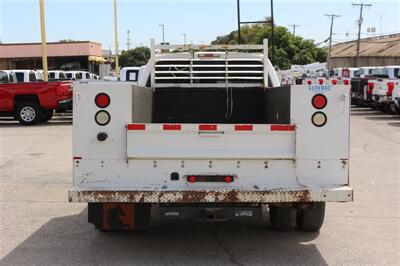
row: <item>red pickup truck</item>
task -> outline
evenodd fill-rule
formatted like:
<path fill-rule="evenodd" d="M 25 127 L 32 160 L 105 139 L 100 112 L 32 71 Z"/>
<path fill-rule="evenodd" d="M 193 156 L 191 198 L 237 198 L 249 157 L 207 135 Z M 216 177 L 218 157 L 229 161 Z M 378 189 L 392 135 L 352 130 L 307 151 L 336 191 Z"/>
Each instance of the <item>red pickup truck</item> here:
<path fill-rule="evenodd" d="M 45 122 L 51 119 L 55 110 L 65 110 L 72 109 L 72 89 L 70 81 L 63 81 L 61 82 L 38 82 L 16 83 L 10 83 L 0 84 L 0 115 L 11 115 L 23 125 L 33 125 L 41 122 Z"/>

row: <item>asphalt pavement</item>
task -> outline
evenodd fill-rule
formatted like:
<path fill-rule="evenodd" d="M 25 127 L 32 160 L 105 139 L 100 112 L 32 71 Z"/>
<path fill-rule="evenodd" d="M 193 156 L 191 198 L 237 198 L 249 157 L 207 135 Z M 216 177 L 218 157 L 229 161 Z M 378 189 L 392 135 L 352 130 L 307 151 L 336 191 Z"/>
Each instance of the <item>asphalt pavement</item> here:
<path fill-rule="evenodd" d="M 290 232 L 275 232 L 270 229 L 267 220 L 268 212 L 264 212 L 263 220 L 255 222 L 234 222 L 216 223 L 194 222 L 160 222 L 155 216 L 149 230 L 141 232 L 100 232 L 87 222 L 87 211 L 86 204 L 67 203 L 67 193 L 72 181 L 72 133 L 71 116 L 56 117 L 47 124 L 25 127 L 10 119 L 0 117 L 0 265 L 108 264 L 165 265 L 262 265 L 270 264 L 299 265 L 400 265 L 400 116 L 383 114 L 377 111 L 365 108 L 354 108 L 352 112 L 351 129 L 350 182 L 355 191 L 355 201 L 350 203 L 328 203 L 325 222 L 319 233 Z"/>

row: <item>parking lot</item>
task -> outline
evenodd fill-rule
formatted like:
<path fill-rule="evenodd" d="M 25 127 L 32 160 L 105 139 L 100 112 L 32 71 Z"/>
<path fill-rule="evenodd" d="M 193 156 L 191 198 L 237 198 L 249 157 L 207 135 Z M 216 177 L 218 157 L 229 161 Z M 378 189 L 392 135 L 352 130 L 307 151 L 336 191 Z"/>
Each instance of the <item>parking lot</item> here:
<path fill-rule="evenodd" d="M 240 223 L 159 222 L 155 214 L 149 231 L 133 232 L 104 233 L 97 231 L 87 221 L 86 204 L 72 204 L 67 202 L 67 192 L 72 182 L 72 118 L 68 116 L 57 116 L 48 123 L 30 127 L 21 126 L 18 122 L 5 118 L 0 119 L 1 158 L 0 163 L 0 198 L 1 226 L 0 251 L 1 265 L 37 264 L 42 265 L 67 264 L 155 264 L 210 265 L 233 264 L 237 265 L 258 264 L 294 264 L 315 265 L 348 264 L 373 264 L 377 265 L 400 264 L 400 116 L 386 114 L 367 108 L 353 108 L 351 119 L 351 139 L 350 184 L 355 190 L 354 203 L 328 203 L 324 226 L 319 233 L 289 232 L 274 232 L 269 229 L 266 212 L 263 221 Z"/>

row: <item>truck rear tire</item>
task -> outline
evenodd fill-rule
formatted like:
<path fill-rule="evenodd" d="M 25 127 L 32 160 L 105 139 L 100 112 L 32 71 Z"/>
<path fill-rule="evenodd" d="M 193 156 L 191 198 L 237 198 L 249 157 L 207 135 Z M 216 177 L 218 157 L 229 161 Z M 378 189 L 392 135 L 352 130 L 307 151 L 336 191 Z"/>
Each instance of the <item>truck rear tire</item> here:
<path fill-rule="evenodd" d="M 299 209 L 297 213 L 297 226 L 298 230 L 305 231 L 318 231 L 322 226 L 324 221 L 325 211 L 325 202 L 315 202 L 311 204 L 310 208 L 304 209 Z"/>
<path fill-rule="evenodd" d="M 54 114 L 54 110 L 50 109 L 48 110 L 43 110 L 42 115 L 40 119 L 40 122 L 44 122 L 43 123 L 48 121 L 52 118 Z"/>
<path fill-rule="evenodd" d="M 17 103 L 16 111 L 15 116 L 18 121 L 23 125 L 27 125 L 28 126 L 37 124 L 40 120 L 42 115 L 42 111 L 38 103 L 34 102 L 24 102 L 20 103 Z"/>
<path fill-rule="evenodd" d="M 398 113 L 398 109 L 397 105 L 393 102 L 392 101 L 389 105 L 389 109 L 390 113 L 394 114 Z"/>
<path fill-rule="evenodd" d="M 297 211 L 295 208 L 283 206 L 269 206 L 269 216 L 270 224 L 272 229 L 278 231 L 287 231 L 292 230 L 295 228 L 296 224 L 296 217 Z"/>

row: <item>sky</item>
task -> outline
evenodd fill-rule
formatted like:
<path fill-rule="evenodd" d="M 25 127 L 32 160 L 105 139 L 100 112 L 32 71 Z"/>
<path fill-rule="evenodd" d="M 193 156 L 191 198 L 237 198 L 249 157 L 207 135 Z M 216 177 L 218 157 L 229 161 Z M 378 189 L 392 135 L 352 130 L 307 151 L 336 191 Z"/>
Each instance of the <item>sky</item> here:
<path fill-rule="evenodd" d="M 226 34 L 237 29 L 237 15 L 236 0 L 118 0 L 118 25 L 120 50 L 125 50 L 127 46 L 127 31 L 130 31 L 132 47 L 140 45 L 149 45 L 150 38 L 155 38 L 157 42 L 162 41 L 162 30 L 159 24 L 165 24 L 165 41 L 176 44 L 182 44 L 184 40 L 183 33 L 187 34 L 187 43 L 192 42 L 196 44 L 209 43 L 217 36 Z M 323 14 L 337 14 L 342 16 L 335 19 L 333 30 L 333 43 L 347 41 L 356 38 L 358 29 L 357 23 L 360 7 L 352 7 L 352 2 L 358 3 L 362 0 L 274 0 L 274 15 L 276 24 L 287 27 L 291 30 L 290 24 L 300 24 L 296 29 L 296 34 L 308 39 L 312 39 L 319 43 L 329 38 L 330 19 Z M 58 41 L 62 39 L 85 40 L 101 42 L 103 49 L 114 49 L 113 0 L 45 0 L 46 26 L 47 41 Z M 0 38 L 2 43 L 39 42 L 41 38 L 40 31 L 39 0 L 0 0 Z M 368 0 L 363 3 L 371 3 L 372 7 L 364 9 L 363 16 L 362 37 L 374 36 L 366 31 L 368 27 L 376 27 L 376 34 L 382 33 L 387 34 L 400 32 L 400 0 Z M 270 0 L 240 0 L 241 21 L 256 21 L 261 20 L 270 15 Z"/>

